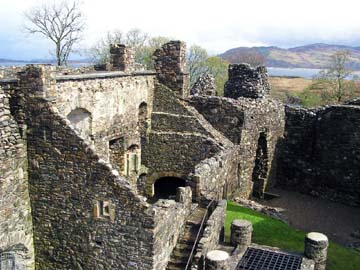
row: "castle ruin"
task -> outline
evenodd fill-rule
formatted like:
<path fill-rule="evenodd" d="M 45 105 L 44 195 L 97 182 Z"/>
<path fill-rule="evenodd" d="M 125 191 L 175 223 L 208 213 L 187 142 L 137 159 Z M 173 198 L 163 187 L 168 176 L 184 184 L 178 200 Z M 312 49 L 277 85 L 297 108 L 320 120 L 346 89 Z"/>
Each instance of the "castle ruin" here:
<path fill-rule="evenodd" d="M 195 257 L 194 264 L 216 245 L 223 229 L 226 204 L 223 200 L 235 195 L 248 198 L 253 194 L 262 197 L 268 188 L 275 185 L 305 192 L 316 192 L 321 196 L 352 205 L 360 206 L 360 108 L 357 102 L 311 110 L 286 106 L 269 96 L 270 87 L 265 67 L 254 69 L 245 64 L 230 65 L 224 97 L 214 96 L 213 88 L 206 83 L 198 83 L 196 93 L 191 95 L 185 57 L 186 51 L 184 42 L 171 41 L 154 53 L 155 71 L 135 71 L 133 51 L 122 45 L 111 46 L 111 63 L 107 66 L 108 70 L 85 74 L 58 75 L 52 66 L 27 66 L 14 78 L 0 79 L 0 253 L 12 257 L 21 269 L 85 269 L 106 269 L 151 270 L 176 269 L 177 253 L 186 231 L 197 225 L 205 213 L 211 215 Z"/>

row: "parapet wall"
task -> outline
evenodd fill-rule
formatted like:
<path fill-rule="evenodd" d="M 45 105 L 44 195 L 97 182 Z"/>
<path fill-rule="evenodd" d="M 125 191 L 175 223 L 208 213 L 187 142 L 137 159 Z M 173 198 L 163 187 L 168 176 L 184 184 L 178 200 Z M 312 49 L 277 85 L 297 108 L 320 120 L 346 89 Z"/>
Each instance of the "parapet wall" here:
<path fill-rule="evenodd" d="M 34 256 L 32 226 L 31 211 L 29 193 L 28 180 L 26 142 L 12 113 L 10 107 L 10 95 L 6 94 L 0 86 L 0 255 L 7 253 L 14 257 L 16 265 L 20 268 L 29 270 L 34 268 Z"/>
<path fill-rule="evenodd" d="M 192 196 L 190 187 L 184 188 L 185 193 L 183 202 L 179 202 L 172 200 L 160 200 L 152 206 L 154 213 L 154 228 L 153 230 L 154 234 L 153 238 L 154 240 L 153 244 L 154 248 L 153 250 L 154 270 L 165 270 L 172 252 L 178 241 L 179 237 L 183 231 L 185 223 L 194 206 L 191 202 L 192 200 Z"/>
<path fill-rule="evenodd" d="M 309 110 L 291 107 L 286 107 L 286 118 L 285 135 L 278 161 L 278 172 L 277 174 L 278 184 L 287 188 L 308 193 L 344 203 L 352 205 L 360 205 L 360 107 L 352 105 L 343 105 L 341 106 L 331 106 L 315 110 Z"/>
<path fill-rule="evenodd" d="M 212 250 L 217 249 L 220 243 L 224 241 L 225 233 L 225 227 L 227 204 L 227 200 L 221 200 L 209 218 L 205 225 L 205 229 L 197 247 L 191 269 L 196 270 L 205 269 L 204 267 L 205 257 L 208 252 Z"/>

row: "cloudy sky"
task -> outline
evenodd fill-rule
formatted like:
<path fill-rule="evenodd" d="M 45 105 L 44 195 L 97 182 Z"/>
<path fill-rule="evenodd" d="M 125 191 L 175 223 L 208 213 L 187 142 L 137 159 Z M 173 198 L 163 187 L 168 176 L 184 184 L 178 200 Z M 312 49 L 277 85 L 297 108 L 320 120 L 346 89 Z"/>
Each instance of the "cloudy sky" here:
<path fill-rule="evenodd" d="M 83 0 L 82 10 L 86 19 L 87 26 L 81 46 L 83 48 L 89 47 L 108 31 L 118 29 L 125 31 L 135 28 L 139 28 L 153 36 L 170 36 L 186 41 L 188 45 L 197 44 L 207 49 L 213 54 L 222 52 L 228 49 L 241 46 L 252 46 L 271 45 L 285 48 L 319 42 L 345 45 L 360 46 L 360 0 L 228 0 L 120 0 Z M 0 14 L 0 58 L 25 59 L 48 58 L 51 44 L 39 36 L 30 36 L 24 33 L 21 29 L 25 22 L 22 13 L 32 7 L 52 0 L 0 0 L 1 5 Z"/>

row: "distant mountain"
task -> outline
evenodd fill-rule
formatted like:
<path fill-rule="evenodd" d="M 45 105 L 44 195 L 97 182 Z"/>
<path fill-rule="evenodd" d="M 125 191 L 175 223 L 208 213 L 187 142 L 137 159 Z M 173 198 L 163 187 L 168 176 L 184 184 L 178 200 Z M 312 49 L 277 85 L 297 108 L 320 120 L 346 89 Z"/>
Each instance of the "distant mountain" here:
<path fill-rule="evenodd" d="M 10 59 L 0 58 L 0 66 L 2 62 L 3 63 L 12 63 L 37 64 L 43 63 L 48 64 L 55 64 L 56 62 L 56 60 L 48 59 L 41 59 L 23 60 L 18 60 Z M 74 64 L 79 63 L 91 63 L 92 61 L 91 59 L 87 58 L 86 59 L 68 60 L 69 64 L 74 63 Z"/>
<path fill-rule="evenodd" d="M 7 62 L 17 62 L 26 63 L 26 61 L 22 60 L 16 60 L 10 59 L 0 58 L 0 63 Z"/>
<path fill-rule="evenodd" d="M 332 45 L 320 43 L 285 49 L 273 46 L 267 47 L 244 47 L 234 48 L 227 51 L 219 56 L 231 63 L 239 63 L 240 59 L 244 59 L 244 55 L 251 53 L 260 54 L 265 58 L 267 66 L 275 67 L 294 68 L 324 68 L 328 67 L 331 55 L 337 51 L 346 50 L 351 53 L 351 58 L 348 66 L 353 69 L 360 70 L 360 47 L 353 47 L 342 45 Z"/>

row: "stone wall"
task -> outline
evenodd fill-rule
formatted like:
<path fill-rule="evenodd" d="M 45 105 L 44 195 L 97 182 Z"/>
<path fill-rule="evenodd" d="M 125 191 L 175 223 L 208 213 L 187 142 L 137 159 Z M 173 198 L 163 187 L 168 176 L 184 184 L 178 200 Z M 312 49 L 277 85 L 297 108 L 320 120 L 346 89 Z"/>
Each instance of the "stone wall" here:
<path fill-rule="evenodd" d="M 37 269 L 134 269 L 151 270 L 164 269 L 180 233 L 191 206 L 191 195 L 183 203 L 159 202 L 152 206 L 146 203 L 146 199 L 137 195 L 136 188 L 132 185 L 131 180 L 121 177 L 115 169 L 96 152 L 96 147 L 61 113 L 55 97 L 48 94 L 58 92 L 53 80 L 48 80 L 50 69 L 43 67 L 28 67 L 20 76 L 20 84 L 25 102 L 21 103 L 26 114 L 30 196 L 31 201 L 35 252 Z M 176 220 L 176 226 L 172 223 Z M 142 114 L 144 109 L 141 105 Z"/>
<path fill-rule="evenodd" d="M 212 74 L 206 73 L 200 75 L 198 79 L 194 84 L 191 89 L 190 94 L 193 95 L 198 96 L 196 95 L 205 96 L 216 96 L 217 94 L 215 83 L 215 79 Z"/>
<path fill-rule="evenodd" d="M 360 121 L 360 106 L 344 105 L 342 106 L 332 106 L 313 110 L 309 110 L 291 107 L 286 107 L 286 117 L 285 138 L 281 148 L 281 154 L 278 161 L 278 175 L 277 173 L 278 184 L 284 187 L 308 193 L 352 205 L 360 205 L 360 171 L 359 167 L 360 155 L 360 131 L 359 127 Z"/>
<path fill-rule="evenodd" d="M 145 147 L 147 129 L 150 125 L 154 84 L 154 73 L 129 73 L 117 72 L 69 75 L 56 75 L 54 68 L 44 66 L 42 75 L 45 81 L 46 89 L 39 89 L 39 95 L 51 103 L 53 107 L 58 109 L 59 113 L 71 121 L 73 126 L 79 131 L 79 135 L 84 139 L 95 146 L 97 153 L 105 160 L 110 161 L 115 169 L 132 180 L 132 184 L 136 185 L 137 178 L 141 173 L 141 149 Z M 37 67 L 30 66 L 19 75 L 23 77 L 29 77 L 36 73 Z M 137 159 L 133 162 L 132 161 L 133 156 Z M 130 161 L 134 166 L 128 166 Z M 16 95 L 11 95 L 16 100 Z"/>
<path fill-rule="evenodd" d="M 240 160 L 239 159 L 239 147 L 234 146 L 223 150 L 214 156 L 206 159 L 201 162 L 195 167 L 194 174 L 190 175 L 192 182 L 196 183 L 196 193 L 197 197 L 204 205 L 211 200 L 220 200 L 224 198 L 231 198 L 233 194 L 238 192 L 242 185 L 238 169 Z"/>
<path fill-rule="evenodd" d="M 147 206 L 134 192 L 127 181 L 116 174 L 107 163 L 101 162 L 98 155 L 80 138 L 68 122 L 50 108 L 48 104 L 38 99 L 30 98 L 28 102 L 28 124 L 29 128 L 28 141 L 30 195 L 32 203 L 34 230 L 34 237 L 37 269 L 152 269 L 152 218 L 146 212 Z M 97 216 L 96 210 L 100 202 L 108 202 L 110 215 Z"/>
<path fill-rule="evenodd" d="M 170 41 L 155 51 L 153 57 L 154 63 L 154 67 L 156 71 L 158 81 L 174 91 L 179 97 L 187 97 L 189 94 L 189 75 L 187 70 L 186 61 L 186 43 L 179 41 Z"/>
<path fill-rule="evenodd" d="M 154 83 L 152 74 L 142 74 L 131 76 L 120 76 L 122 74 L 110 73 L 110 76 L 102 78 L 100 76 L 96 78 L 85 76 L 72 78 L 71 76 L 57 77 L 55 98 L 52 105 L 57 108 L 62 115 L 67 116 L 74 110 L 79 109 L 83 109 L 89 113 L 91 122 L 90 139 L 94 141 L 97 152 L 101 153 L 103 157 L 108 160 L 109 156 L 109 141 L 121 138 L 124 142 L 124 148 L 126 149 L 132 145 L 140 145 L 140 136 L 138 124 L 139 109 L 142 104 L 147 104 L 147 118 L 150 118 Z"/>
<path fill-rule="evenodd" d="M 274 184 L 274 177 L 276 170 L 276 156 L 277 146 L 283 135 L 285 118 L 283 105 L 278 101 L 268 98 L 251 99 L 247 98 L 240 98 L 236 100 L 227 98 L 215 97 L 192 97 L 189 103 L 193 106 L 204 116 L 209 123 L 234 143 L 238 145 L 238 161 L 237 168 L 231 167 L 238 172 L 233 173 L 234 177 L 232 182 L 234 187 L 240 187 L 240 195 L 244 197 L 249 197 L 255 185 L 255 191 L 261 195 L 267 186 Z"/>
<path fill-rule="evenodd" d="M 173 200 L 160 200 L 152 206 L 156 213 L 154 219 L 154 256 L 153 254 L 154 262 L 154 270 L 161 270 L 165 269 L 170 258 L 172 252 L 177 243 L 179 236 L 183 230 L 185 222 L 191 211 L 192 206 L 191 199 L 192 201 L 191 191 L 188 186 L 186 189 L 185 201 L 180 203 Z"/>
<path fill-rule="evenodd" d="M 204 231 L 202 236 L 197 247 L 192 266 L 191 270 L 204 269 L 204 260 L 206 255 L 209 251 L 217 249 L 220 242 L 224 241 L 226 215 L 227 201 L 222 199 L 218 204 L 206 223 Z"/>
<path fill-rule="evenodd" d="M 228 70 L 229 80 L 226 82 L 224 90 L 224 97 L 230 97 L 236 99 L 240 97 L 253 98 L 261 98 L 269 95 L 270 91 L 270 85 L 268 81 L 268 76 L 267 72 L 266 67 L 260 66 L 256 68 L 252 68 L 249 64 L 230 64 Z"/>
<path fill-rule="evenodd" d="M 241 107 L 236 106 L 237 101 L 233 99 L 228 98 L 212 97 L 192 97 L 190 100 L 190 104 L 196 108 L 206 119 L 206 120 L 210 122 L 212 126 L 218 130 L 234 143 L 239 144 L 241 140 L 242 130 L 244 125 L 245 117 L 245 113 Z"/>
<path fill-rule="evenodd" d="M 110 69 L 114 71 L 115 70 L 117 70 L 127 72 L 134 71 L 135 63 L 135 54 L 133 49 L 124 45 L 125 44 L 111 44 L 110 49 Z"/>
<path fill-rule="evenodd" d="M 151 130 L 148 136 L 148 143 L 144 155 L 144 165 L 148 168 L 147 183 L 147 194 L 152 197 L 153 191 L 153 185 L 160 176 L 174 176 L 184 178 L 195 171 L 195 166 L 203 160 L 210 158 L 216 154 L 227 144 L 232 144 L 224 136 L 220 134 L 212 127 L 207 122 L 199 113 L 188 105 L 185 100 L 179 99 L 174 92 L 165 86 L 160 84 L 155 85 L 154 104 L 151 123 Z M 195 183 L 190 183 L 194 179 L 190 177 L 188 184 L 193 187 L 193 193 L 194 197 L 198 194 L 195 190 Z"/>
<path fill-rule="evenodd" d="M 26 138 L 23 138 L 18 125 L 14 117 L 10 108 L 10 95 L 5 93 L 0 85 L 0 256 L 3 252 L 15 255 L 15 263 L 19 269 L 34 269 L 34 258 L 33 241 L 31 211 L 28 182 L 26 144 Z M 6 89 L 10 90 L 11 87 Z"/>

